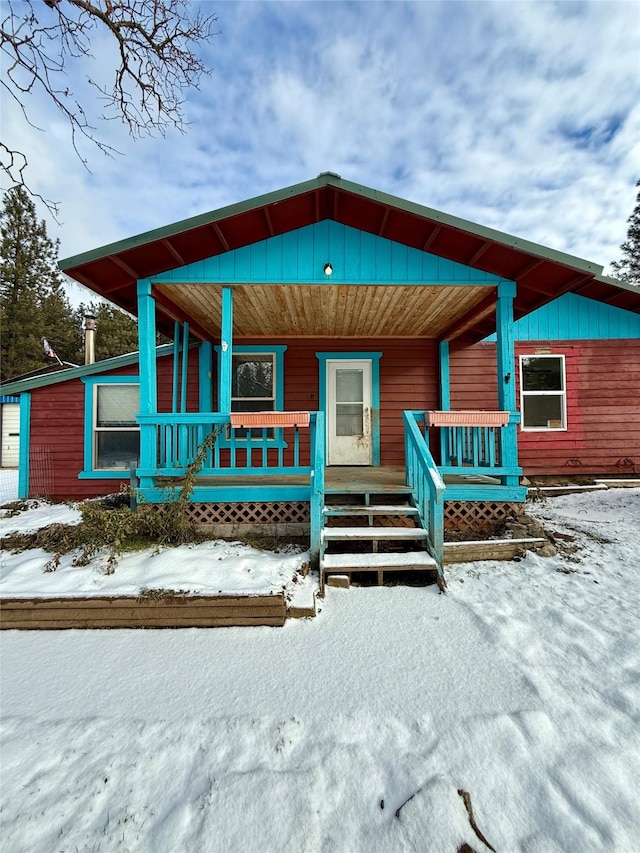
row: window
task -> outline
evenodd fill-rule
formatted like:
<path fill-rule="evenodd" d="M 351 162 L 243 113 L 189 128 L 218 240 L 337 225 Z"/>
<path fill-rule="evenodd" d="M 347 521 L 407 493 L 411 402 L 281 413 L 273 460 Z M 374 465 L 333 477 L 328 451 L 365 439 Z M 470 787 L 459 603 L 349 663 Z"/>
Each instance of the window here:
<path fill-rule="evenodd" d="M 232 355 L 232 411 L 237 412 L 268 411 L 275 411 L 275 353 L 241 353 Z"/>
<path fill-rule="evenodd" d="M 139 377 L 95 376 L 81 379 L 85 385 L 85 413 L 84 470 L 79 474 L 80 478 L 121 478 L 124 471 L 129 472 L 131 462 L 139 460 L 140 446 L 140 430 L 135 417 L 140 410 L 139 393 Z"/>
<path fill-rule="evenodd" d="M 241 353 L 232 355 L 232 387 L 231 408 L 233 412 L 275 411 L 275 353 Z M 235 438 L 262 437 L 262 429 L 248 430 L 237 429 Z M 271 428 L 267 433 L 268 438 L 272 439 L 275 433 Z"/>
<path fill-rule="evenodd" d="M 282 411 L 284 404 L 284 371 L 283 367 L 286 345 L 252 346 L 238 345 L 233 348 L 232 367 L 231 410 L 235 412 Z M 235 439 L 242 439 L 248 436 L 262 439 L 263 429 L 245 430 L 235 429 Z M 267 432 L 270 439 L 282 441 L 282 430 L 278 429 Z M 220 347 L 215 347 L 218 354 L 218 367 L 220 363 Z"/>
<path fill-rule="evenodd" d="M 566 430 L 566 397 L 565 364 L 563 355 L 520 356 L 522 428 L 526 430 Z"/>

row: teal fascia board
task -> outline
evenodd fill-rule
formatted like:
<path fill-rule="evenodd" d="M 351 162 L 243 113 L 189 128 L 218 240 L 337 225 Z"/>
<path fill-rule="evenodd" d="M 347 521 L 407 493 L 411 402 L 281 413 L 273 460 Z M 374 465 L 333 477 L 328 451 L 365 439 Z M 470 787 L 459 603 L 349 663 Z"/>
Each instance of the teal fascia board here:
<path fill-rule="evenodd" d="M 380 285 L 396 284 L 413 285 L 495 285 L 505 280 L 490 273 L 330 220 L 316 223 L 153 276 L 153 282 L 241 284 L 262 283 Z M 329 277 L 324 272 L 325 263 L 331 263 L 333 271 Z"/>
<path fill-rule="evenodd" d="M 29 495 L 30 461 L 30 429 L 31 397 L 30 393 L 22 393 L 20 396 L 20 408 L 19 412 L 20 424 L 19 453 L 18 496 L 21 499 L 27 499 Z"/>
<path fill-rule="evenodd" d="M 514 322 L 514 340 L 519 341 L 594 340 L 627 339 L 640 339 L 640 316 L 634 312 L 603 303 L 572 293 L 567 293 Z M 497 335 L 493 334 L 484 340 L 495 341 Z"/>
<path fill-rule="evenodd" d="M 246 502 L 275 501 L 310 501 L 311 495 L 311 485 L 291 486 L 199 486 L 195 485 L 190 500 L 195 503 L 202 502 Z M 152 503 L 163 503 L 176 501 L 180 490 L 177 486 L 173 488 L 142 488 L 138 490 L 145 501 Z"/>
<path fill-rule="evenodd" d="M 526 501 L 528 491 L 526 487 L 520 486 L 510 486 L 452 485 L 445 488 L 444 501 L 479 501 L 484 502 L 489 501 L 522 502 Z M 485 473 L 492 473 L 488 468 Z"/>

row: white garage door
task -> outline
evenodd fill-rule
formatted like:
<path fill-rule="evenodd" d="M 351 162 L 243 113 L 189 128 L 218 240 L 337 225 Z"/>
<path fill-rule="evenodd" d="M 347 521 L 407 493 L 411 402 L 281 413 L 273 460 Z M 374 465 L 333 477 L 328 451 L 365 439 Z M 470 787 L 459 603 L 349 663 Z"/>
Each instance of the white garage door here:
<path fill-rule="evenodd" d="M 18 403 L 2 403 L 2 410 L 1 448 L 0 461 L 1 467 L 6 468 L 17 468 L 19 463 L 19 437 L 20 407 Z"/>

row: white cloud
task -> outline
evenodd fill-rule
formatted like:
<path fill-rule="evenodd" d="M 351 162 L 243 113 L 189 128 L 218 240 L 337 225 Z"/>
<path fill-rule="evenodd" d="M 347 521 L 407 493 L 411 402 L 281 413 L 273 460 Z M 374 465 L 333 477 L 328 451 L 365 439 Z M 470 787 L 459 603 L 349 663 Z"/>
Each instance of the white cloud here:
<path fill-rule="evenodd" d="M 42 99 L 36 107 L 48 133 L 18 127 L 19 118 L 10 104 L 2 127 L 29 152 L 34 186 L 44 195 L 61 200 L 64 225 L 50 230 L 61 238 L 63 257 L 312 177 L 324 170 L 338 171 L 344 177 L 605 264 L 618 255 L 635 197 L 634 184 L 638 176 L 640 127 L 640 23 L 636 4 L 623 2 L 557 3 L 220 3 L 221 34 L 205 52 L 214 72 L 188 102 L 189 133 L 132 142 L 115 121 L 101 127 L 105 139 L 125 154 L 112 160 L 82 147 L 92 170 L 89 174 L 71 151 L 65 129 Z M 100 43 L 95 46 L 99 73 L 105 74 L 107 63 Z"/>

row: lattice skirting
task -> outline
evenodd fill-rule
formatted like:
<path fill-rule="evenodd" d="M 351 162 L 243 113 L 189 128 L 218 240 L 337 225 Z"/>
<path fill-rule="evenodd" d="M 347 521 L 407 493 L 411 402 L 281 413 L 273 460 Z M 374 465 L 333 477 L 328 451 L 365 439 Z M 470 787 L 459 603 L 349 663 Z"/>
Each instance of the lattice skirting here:
<path fill-rule="evenodd" d="M 524 503 L 461 501 L 445 501 L 444 508 L 444 516 L 445 530 L 470 531 L 476 530 L 480 533 L 492 532 L 502 526 L 508 518 L 522 514 L 524 510 Z"/>
<path fill-rule="evenodd" d="M 195 503 L 190 504 L 187 511 L 189 520 L 195 524 L 216 525 L 259 525 L 310 524 L 310 507 L 309 502 L 299 501 L 279 501 L 273 502 Z"/>

